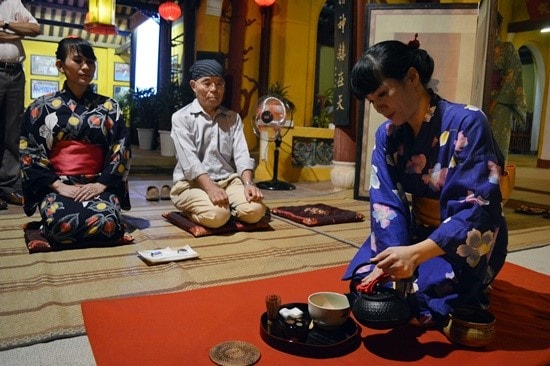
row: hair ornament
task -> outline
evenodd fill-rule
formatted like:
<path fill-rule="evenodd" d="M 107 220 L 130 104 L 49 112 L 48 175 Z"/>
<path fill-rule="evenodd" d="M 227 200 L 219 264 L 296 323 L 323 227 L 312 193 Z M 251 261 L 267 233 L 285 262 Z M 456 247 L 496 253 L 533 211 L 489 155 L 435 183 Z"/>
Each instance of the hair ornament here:
<path fill-rule="evenodd" d="M 414 49 L 419 49 L 420 45 L 420 43 L 418 39 L 418 33 L 415 33 L 414 38 L 414 40 L 409 41 L 408 44 L 409 48 Z"/>

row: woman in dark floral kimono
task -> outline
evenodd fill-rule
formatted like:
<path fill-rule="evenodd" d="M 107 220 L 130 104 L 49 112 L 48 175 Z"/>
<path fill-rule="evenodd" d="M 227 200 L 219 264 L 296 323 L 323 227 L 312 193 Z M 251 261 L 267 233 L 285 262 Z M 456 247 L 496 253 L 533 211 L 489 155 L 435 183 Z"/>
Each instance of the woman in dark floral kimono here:
<path fill-rule="evenodd" d="M 56 67 L 66 78 L 62 90 L 39 98 L 29 106 L 25 113 L 21 129 L 20 158 L 24 197 L 24 211 L 29 216 L 33 215 L 37 207 L 41 216 L 41 232 L 52 247 L 60 249 L 77 246 L 117 244 L 132 239 L 125 235 L 120 213 L 121 208 L 129 211 L 130 205 L 127 184 L 131 155 L 128 132 L 118 104 L 115 100 L 95 93 L 91 85 L 96 69 L 96 58 L 92 45 L 80 38 L 64 38 L 58 44 Z"/>
<path fill-rule="evenodd" d="M 477 107 L 450 102 L 437 95 L 428 87 L 434 68 L 433 59 L 413 41 L 408 45 L 398 41 L 383 41 L 369 48 L 353 68 L 351 75 L 352 89 L 357 96 L 370 102 L 372 107 L 388 119 L 376 130 L 374 151 L 372 155 L 370 184 L 371 230 L 370 235 L 352 260 L 343 278 L 359 281 L 367 289 L 376 281 L 398 281 L 404 280 L 412 282 L 409 299 L 418 324 L 428 327 L 441 325 L 448 315 L 458 308 L 466 305 L 484 308 L 488 305 L 486 290 L 504 264 L 508 239 L 506 221 L 502 213 L 502 198 L 499 186 L 504 160 L 491 132 L 486 116 Z M 361 265 L 372 260 L 375 264 Z"/>

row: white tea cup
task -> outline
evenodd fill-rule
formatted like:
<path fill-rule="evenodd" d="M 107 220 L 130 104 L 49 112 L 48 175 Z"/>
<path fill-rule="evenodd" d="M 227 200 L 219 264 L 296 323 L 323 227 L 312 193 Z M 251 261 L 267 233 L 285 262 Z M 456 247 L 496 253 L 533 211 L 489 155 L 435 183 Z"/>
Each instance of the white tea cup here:
<path fill-rule="evenodd" d="M 322 327 L 337 327 L 343 325 L 349 317 L 350 311 L 350 305 L 347 296 L 334 292 L 316 292 L 308 296 L 308 311 L 314 323 Z"/>

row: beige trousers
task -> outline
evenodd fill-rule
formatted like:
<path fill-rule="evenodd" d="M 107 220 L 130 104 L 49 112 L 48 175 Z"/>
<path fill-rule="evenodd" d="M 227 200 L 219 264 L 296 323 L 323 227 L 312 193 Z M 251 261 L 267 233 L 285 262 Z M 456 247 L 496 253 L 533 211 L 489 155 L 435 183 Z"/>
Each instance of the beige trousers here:
<path fill-rule="evenodd" d="M 233 174 L 229 178 L 216 183 L 219 187 L 224 189 L 228 195 L 230 204 L 228 208 L 214 205 L 205 191 L 200 188 L 197 183 L 186 181 L 179 181 L 175 183 L 171 190 L 170 195 L 172 201 L 176 208 L 186 214 L 189 219 L 203 226 L 211 228 L 217 228 L 223 226 L 233 216 L 238 220 L 247 223 L 256 223 L 264 216 L 266 208 L 264 204 L 259 202 L 247 202 L 244 192 L 244 186 L 237 174 Z"/>

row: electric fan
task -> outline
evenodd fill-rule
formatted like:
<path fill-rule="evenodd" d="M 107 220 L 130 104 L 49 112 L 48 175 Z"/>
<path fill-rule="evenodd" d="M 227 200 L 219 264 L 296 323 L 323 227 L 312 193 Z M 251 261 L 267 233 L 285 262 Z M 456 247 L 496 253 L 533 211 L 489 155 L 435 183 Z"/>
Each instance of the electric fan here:
<path fill-rule="evenodd" d="M 277 177 L 278 171 L 278 167 L 279 149 L 282 141 L 282 137 L 288 132 L 288 126 L 284 126 L 287 120 L 292 120 L 292 114 L 288 104 L 283 100 L 272 95 L 265 95 L 256 102 L 255 114 L 252 121 L 255 134 L 261 139 L 268 142 L 275 141 L 273 177 L 270 181 L 263 181 L 256 184 L 260 189 L 275 190 L 291 190 L 296 189 L 294 185 L 283 181 L 279 181 Z"/>

